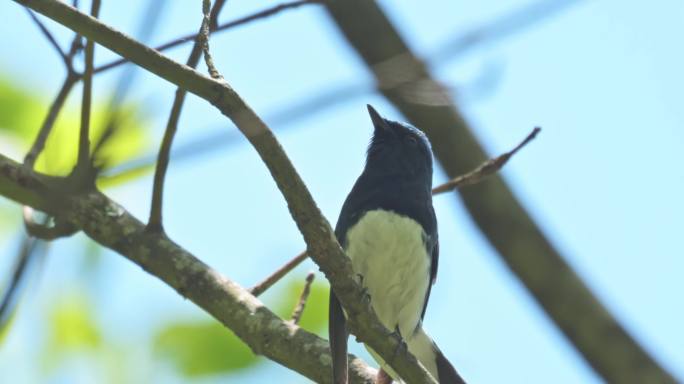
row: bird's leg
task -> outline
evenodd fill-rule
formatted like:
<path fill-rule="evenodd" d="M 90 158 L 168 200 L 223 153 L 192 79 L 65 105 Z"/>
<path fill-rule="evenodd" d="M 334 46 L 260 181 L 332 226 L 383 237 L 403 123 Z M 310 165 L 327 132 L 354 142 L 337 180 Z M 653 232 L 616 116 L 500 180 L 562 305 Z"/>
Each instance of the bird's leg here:
<path fill-rule="evenodd" d="M 401 351 L 406 352 L 408 348 L 407 345 L 402 336 L 399 328 L 397 324 L 394 331 L 389 335 L 392 337 L 396 339 L 398 343 L 398 345 L 391 357 L 390 362 L 390 366 L 393 364 L 396 357 L 399 353 Z"/>
<path fill-rule="evenodd" d="M 364 304 L 370 304 L 370 302 L 371 298 L 369 293 L 368 292 L 368 288 L 363 284 L 364 276 L 361 274 L 359 274 L 357 272 L 356 276 L 357 282 L 362 288 L 362 292 L 361 299 Z"/>

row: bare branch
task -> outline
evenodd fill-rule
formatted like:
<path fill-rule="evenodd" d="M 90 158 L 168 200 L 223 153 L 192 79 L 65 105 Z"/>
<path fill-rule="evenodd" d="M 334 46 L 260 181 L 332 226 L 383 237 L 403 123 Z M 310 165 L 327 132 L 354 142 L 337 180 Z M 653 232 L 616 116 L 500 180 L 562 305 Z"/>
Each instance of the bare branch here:
<path fill-rule="evenodd" d="M 40 20 L 30 9 L 26 8 L 27 12 L 33 21 L 39 28 L 50 44 L 60 56 L 64 63 L 68 69 L 71 65 L 70 59 L 68 56 L 62 49 L 52 34 L 48 29 Z"/>
<path fill-rule="evenodd" d="M 495 158 L 488 160 L 473 170 L 465 174 L 436 187 L 432 191 L 433 195 L 442 193 L 466 186 L 472 185 L 477 183 L 497 172 L 504 166 L 513 155 L 535 138 L 541 129 L 536 127 L 524 140 L 511 150 Z M 263 281 L 250 289 L 251 293 L 257 296 L 264 292 L 276 283 L 308 257 L 305 250 L 277 270 Z"/>
<path fill-rule="evenodd" d="M 401 348 L 402 341 L 395 337 L 389 337 L 393 333 L 382 325 L 369 303 L 361 299 L 365 293 L 354 279 L 351 264 L 336 239 L 332 228 L 317 206 L 306 186 L 270 129 L 227 83 L 214 80 L 186 66 L 179 64 L 144 45 L 57 0 L 13 0 L 18 3 L 25 5 L 82 34 L 155 74 L 209 101 L 222 113 L 231 119 L 254 147 L 267 167 L 288 204 L 288 208 L 308 246 L 308 252 L 326 275 L 348 315 L 348 325 L 359 341 L 368 345 L 380 355 L 395 362 L 393 366 L 401 377 L 410 383 L 434 383 L 434 379 L 406 348 Z M 164 269 L 168 269 L 169 259 L 148 258 L 162 263 Z M 98 236 L 87 228 L 89 224 L 87 220 L 80 223 L 89 235 Z M 110 244 L 116 249 L 127 244 Z M 135 241 L 130 235 L 124 243 Z M 2 168 L 0 164 L 0 178 L 2 178 Z M 104 209 L 98 212 L 110 212 Z"/>
<path fill-rule="evenodd" d="M 171 148 L 177 129 L 182 109 L 187 92 L 184 87 L 178 87 L 176 91 L 174 100 L 160 148 L 154 178 L 153 190 L 150 214 L 147 226 L 147 230 L 155 232 L 163 232 L 163 223 L 162 212 L 164 189 L 164 182 L 170 159 L 170 154 Z M 199 33 L 192 50 L 186 63 L 187 66 L 194 69 L 198 64 L 202 51 L 202 46 Z M 225 3 L 225 0 L 219 0 L 211 10 L 209 17 L 209 24 L 215 23 L 221 10 Z M 202 25 L 204 27 L 204 17 Z"/>
<path fill-rule="evenodd" d="M 535 138 L 537 134 L 541 131 L 541 128 L 535 127 L 527 137 L 513 149 L 495 158 L 490 159 L 485 162 L 472 171 L 452 179 L 447 182 L 436 187 L 432 191 L 433 195 L 444 193 L 461 187 L 475 184 L 480 182 L 485 178 L 494 174 L 500 170 L 510 159 L 517 152 Z"/>
<path fill-rule="evenodd" d="M 549 19 L 574 5 L 579 4 L 582 0 L 540 0 L 516 9 L 496 19 L 488 21 L 450 39 L 435 50 L 433 54 L 429 55 L 431 62 L 443 62 L 462 57 L 470 51 L 485 44 L 490 44 L 498 40 L 510 37 L 516 33 L 520 33 L 541 22 Z"/>
<path fill-rule="evenodd" d="M 281 4 L 242 18 L 217 26 L 216 19 L 210 22 L 210 27 L 212 32 L 226 31 L 249 23 L 275 15 L 283 11 L 297 8 L 304 5 L 321 3 L 321 0 L 299 0 Z M 162 52 L 169 49 L 197 39 L 198 34 L 188 34 L 156 47 L 155 50 Z M 99 73 L 129 62 L 127 58 L 122 58 L 103 65 L 95 69 L 95 73 Z"/>
<path fill-rule="evenodd" d="M 0 333 L 4 333 L 7 326 L 16 307 L 17 297 L 20 291 L 20 286 L 26 273 L 25 272 L 30 261 L 37 251 L 39 240 L 24 236 L 16 260 L 16 262 L 12 269 L 12 274 L 8 280 L 7 286 L 2 294 L 2 298 L 0 302 Z"/>
<path fill-rule="evenodd" d="M 90 126 L 92 102 L 92 89 L 94 54 L 94 40 L 88 39 L 86 44 L 85 53 L 85 68 L 83 78 L 83 86 L 81 112 L 81 125 L 79 135 L 78 156 L 75 171 L 84 171 L 83 175 L 87 175 L 91 166 L 90 153 Z M 91 16 L 97 19 L 102 0 L 93 0 L 91 6 Z M 84 181 L 91 178 L 83 178 Z M 94 183 L 94 176 L 91 181 Z"/>
<path fill-rule="evenodd" d="M 80 194 L 64 193 L 66 179 L 52 177 L 30 171 L 18 163 L 0 154 L 0 194 L 24 205 L 28 204 L 53 216 L 62 216 L 64 220 L 73 223 L 87 235 L 100 244 L 121 254 L 152 275 L 158 278 L 203 309 L 231 330 L 257 354 L 262 355 L 296 371 L 316 382 L 328 383 L 330 379 L 331 359 L 327 341 L 279 318 L 262 303 L 243 288 L 208 266 L 161 233 L 148 233 L 142 223 L 129 214 L 125 209 L 96 190 L 86 191 Z M 355 356 L 349 355 L 353 384 L 372 384 L 376 372 Z"/>
<path fill-rule="evenodd" d="M 674 382 L 673 377 L 638 344 L 597 299 L 543 233 L 501 178 L 495 175 L 486 183 L 459 190 L 462 201 L 476 224 L 502 258 L 592 367 L 608 382 Z M 374 75 L 380 92 L 415 125 L 423 129 L 432 142 L 434 154 L 450 177 L 461 175 L 488 158 L 472 133 L 473 129 L 468 124 L 439 82 L 434 79 L 424 64 L 410 49 L 376 2 L 362 0 L 326 1 L 326 7 L 331 18 Z M 444 95 L 437 102 L 410 97 L 416 88 L 431 89 L 435 95 Z"/>
<path fill-rule="evenodd" d="M 216 68 L 211 55 L 209 47 L 210 29 L 210 25 L 216 25 L 211 23 L 210 12 L 211 0 L 203 0 L 203 18 L 202 23 L 198 37 L 199 44 L 200 44 L 204 55 L 204 59 L 211 77 L 218 80 L 223 80 L 223 77 Z"/>
<path fill-rule="evenodd" d="M 250 293 L 257 297 L 267 290 L 284 276 L 297 266 L 302 262 L 307 259 L 308 255 L 307 255 L 306 251 L 303 251 L 275 272 L 260 283 L 256 285 L 249 289 Z"/>
<path fill-rule="evenodd" d="M 307 300 L 310 293 L 311 284 L 313 283 L 315 276 L 315 272 L 309 272 L 306 278 L 304 287 L 297 304 L 291 316 L 291 320 L 294 324 L 298 324 L 300 320 L 306 305 Z"/>

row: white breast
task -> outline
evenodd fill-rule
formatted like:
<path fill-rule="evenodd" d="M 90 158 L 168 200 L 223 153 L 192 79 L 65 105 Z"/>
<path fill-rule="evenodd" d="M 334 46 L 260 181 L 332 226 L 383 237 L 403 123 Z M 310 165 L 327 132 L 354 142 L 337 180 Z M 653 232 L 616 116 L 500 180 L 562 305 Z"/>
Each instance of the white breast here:
<path fill-rule="evenodd" d="M 362 284 L 367 290 L 373 307 L 381 322 L 390 330 L 399 330 L 411 353 L 437 378 L 437 372 L 434 344 L 427 334 L 419 327 L 421 315 L 430 281 L 430 270 L 431 256 L 427 253 L 424 241 L 424 231 L 416 221 L 389 211 L 375 210 L 366 213 L 347 233 L 346 253 L 351 258 L 354 272 L 362 276 Z M 387 365 L 377 353 L 368 348 L 375 359 L 396 381 L 400 379 L 392 368 Z"/>
<path fill-rule="evenodd" d="M 398 328 L 404 339 L 409 339 L 419 322 L 429 284 L 430 256 L 426 252 L 423 229 L 416 221 L 389 211 L 375 210 L 367 212 L 348 232 L 346 252 L 351 259 L 354 271 L 363 277 L 362 285 L 367 288 L 373 308 L 383 324 L 392 331 Z"/>

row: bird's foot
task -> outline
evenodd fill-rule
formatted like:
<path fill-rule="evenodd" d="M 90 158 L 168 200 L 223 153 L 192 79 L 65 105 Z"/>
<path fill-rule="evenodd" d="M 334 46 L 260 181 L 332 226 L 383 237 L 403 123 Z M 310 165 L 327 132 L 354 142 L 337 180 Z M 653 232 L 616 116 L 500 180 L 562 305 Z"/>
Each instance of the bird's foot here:
<path fill-rule="evenodd" d="M 363 275 L 359 274 L 356 274 L 357 281 L 362 288 L 361 299 L 362 302 L 367 305 L 370 304 L 371 298 L 367 287 L 363 285 Z"/>
<path fill-rule="evenodd" d="M 396 340 L 397 340 L 398 344 L 396 348 L 391 357 L 390 365 L 392 365 L 393 364 L 396 357 L 400 352 L 404 353 L 408 351 L 408 347 L 402 336 L 398 327 L 396 327 L 394 331 L 389 335 Z"/>

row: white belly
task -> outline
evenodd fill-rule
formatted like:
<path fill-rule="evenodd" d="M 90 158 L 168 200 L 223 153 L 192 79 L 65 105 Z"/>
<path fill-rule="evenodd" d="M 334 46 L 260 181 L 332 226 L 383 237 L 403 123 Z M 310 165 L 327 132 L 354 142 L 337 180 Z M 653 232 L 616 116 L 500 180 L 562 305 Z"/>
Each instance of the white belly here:
<path fill-rule="evenodd" d="M 419 323 L 429 284 L 430 256 L 426 252 L 423 229 L 416 221 L 389 211 L 375 210 L 366 213 L 347 233 L 347 254 L 351 258 L 354 272 L 363 276 L 362 285 L 367 289 L 373 307 L 381 322 L 391 330 L 399 330 L 404 339 L 410 339 Z"/>

